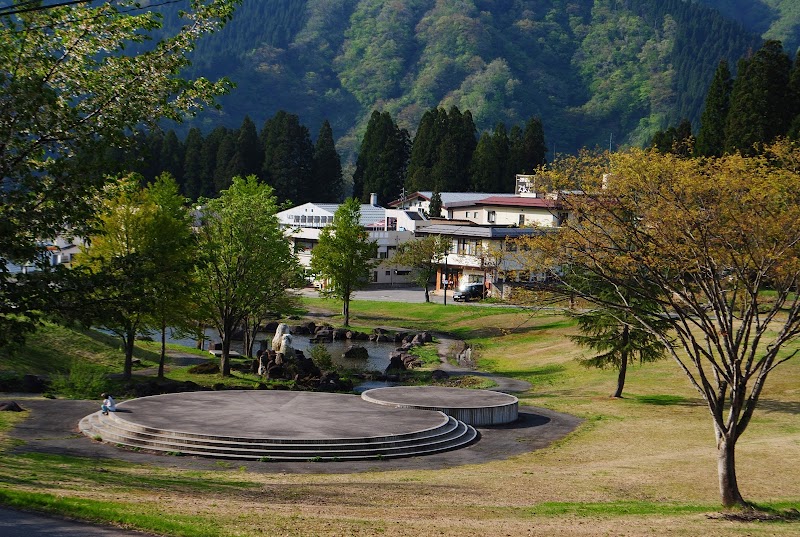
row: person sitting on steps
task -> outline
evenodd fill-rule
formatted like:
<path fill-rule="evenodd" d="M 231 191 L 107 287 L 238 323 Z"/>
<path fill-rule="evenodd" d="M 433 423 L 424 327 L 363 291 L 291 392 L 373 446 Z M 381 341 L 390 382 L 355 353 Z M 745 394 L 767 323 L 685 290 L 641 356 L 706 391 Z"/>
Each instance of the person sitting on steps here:
<path fill-rule="evenodd" d="M 101 410 L 104 415 L 108 415 L 109 412 L 116 412 L 116 405 L 113 397 L 109 394 L 104 393 L 100 396 L 104 399 L 101 406 Z"/>

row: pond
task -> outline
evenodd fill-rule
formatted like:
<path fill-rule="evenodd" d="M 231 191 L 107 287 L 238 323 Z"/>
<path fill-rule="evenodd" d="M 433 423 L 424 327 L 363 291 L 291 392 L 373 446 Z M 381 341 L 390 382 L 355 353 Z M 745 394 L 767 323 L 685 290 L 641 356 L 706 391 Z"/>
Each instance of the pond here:
<path fill-rule="evenodd" d="M 331 343 L 322 344 L 330 354 L 335 364 L 340 367 L 362 371 L 385 371 L 389 364 L 391 352 L 399 346 L 392 342 L 382 343 L 367 341 L 352 342 L 348 340 L 337 340 Z M 310 342 L 310 336 L 298 335 L 293 335 L 293 345 L 295 349 L 303 351 L 306 356 L 310 357 L 311 348 L 316 344 Z M 359 359 L 348 359 L 341 355 L 352 346 L 360 346 L 366 348 L 369 356 L 367 360 Z M 196 340 L 192 338 L 177 338 L 172 336 L 168 329 L 167 336 L 167 342 L 180 344 L 189 347 L 196 347 Z M 259 349 L 258 342 L 265 340 L 271 342 L 275 332 L 259 332 L 255 349 Z M 205 333 L 207 341 L 215 342 L 219 341 L 218 333 L 213 329 L 207 329 Z M 230 349 L 243 355 L 243 341 L 234 340 Z"/>

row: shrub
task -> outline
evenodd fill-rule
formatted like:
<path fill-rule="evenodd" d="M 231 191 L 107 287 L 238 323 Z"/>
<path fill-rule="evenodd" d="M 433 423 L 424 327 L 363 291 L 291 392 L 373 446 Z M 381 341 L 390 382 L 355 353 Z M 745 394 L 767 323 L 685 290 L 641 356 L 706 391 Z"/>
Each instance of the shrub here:
<path fill-rule="evenodd" d="M 64 397 L 76 399 L 95 399 L 99 397 L 102 392 L 109 390 L 105 369 L 87 362 L 74 361 L 66 374 L 57 374 L 53 376 L 50 387 L 52 392 Z"/>
<path fill-rule="evenodd" d="M 320 370 L 334 370 L 335 366 L 331 354 L 324 345 L 318 344 L 312 347 L 309 351 L 313 362 Z"/>

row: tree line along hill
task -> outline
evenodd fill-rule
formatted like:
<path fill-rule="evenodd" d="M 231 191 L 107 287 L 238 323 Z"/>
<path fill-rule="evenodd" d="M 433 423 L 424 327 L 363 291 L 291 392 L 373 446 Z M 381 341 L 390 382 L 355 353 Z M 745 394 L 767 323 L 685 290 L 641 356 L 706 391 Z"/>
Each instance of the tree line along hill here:
<path fill-rule="evenodd" d="M 260 131 L 247 115 L 238 128 L 217 127 L 205 135 L 194 126 L 182 141 L 173 129 L 165 133 L 158 130 L 134 132 L 128 151 L 110 150 L 90 156 L 107 173 L 125 174 L 128 170 L 140 174 L 142 185 L 153 183 L 164 171 L 174 178 L 182 194 L 192 200 L 215 197 L 230 186 L 233 177 L 253 176 L 272 187 L 279 200 L 297 205 L 308 202 L 338 202 L 349 195 L 367 201 L 374 192 L 383 204 L 400 197 L 403 190 L 502 192 L 513 192 L 516 173 L 530 173 L 545 162 L 547 150 L 542 124 L 538 118 L 531 118 L 523 125 L 514 125 L 509 130 L 503 122 L 498 122 L 492 131 L 478 134 L 470 112 L 452 108 L 433 108 L 423 115 L 413 140 L 407 130 L 400 127 L 388 112 L 373 112 L 359 147 L 351 183 L 345 181 L 342 165 L 329 122 L 324 120 L 314 142 L 297 115 L 281 111 L 265 121 Z"/>
<path fill-rule="evenodd" d="M 316 127 L 328 118 L 346 169 L 354 165 L 358 149 L 373 110 L 388 111 L 400 127 L 413 135 L 425 111 L 438 107 L 470 110 L 478 132 L 492 129 L 500 120 L 507 125 L 523 125 L 530 117 L 541 117 L 552 154 L 570 152 L 586 147 L 647 143 L 655 132 L 686 117 L 697 128 L 704 97 L 721 58 L 735 68 L 736 60 L 761 46 L 760 33 L 781 35 L 790 51 L 798 42 L 797 15 L 791 1 L 763 0 L 745 3 L 764 7 L 750 9 L 749 30 L 730 17 L 744 12 L 745 1 L 621 0 L 398 0 L 390 3 L 379 0 L 244 0 L 227 27 L 199 43 L 194 53 L 191 75 L 228 76 L 238 87 L 221 99 L 222 111 L 209 111 L 180 127 L 184 137 L 192 126 L 207 134 L 219 125 L 237 129 L 244 119 L 273 117 L 280 109 L 299 116 L 302 123 Z"/>

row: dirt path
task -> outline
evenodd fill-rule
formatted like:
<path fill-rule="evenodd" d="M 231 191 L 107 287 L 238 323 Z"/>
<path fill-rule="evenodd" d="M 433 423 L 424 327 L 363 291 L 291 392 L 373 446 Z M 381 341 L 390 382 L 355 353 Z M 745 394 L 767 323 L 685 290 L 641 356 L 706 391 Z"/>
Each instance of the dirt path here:
<path fill-rule="evenodd" d="M 532 385 L 527 381 L 509 378 L 456 365 L 449 362 L 447 359 L 455 354 L 455 350 L 461 344 L 460 340 L 454 339 L 442 334 L 437 334 L 436 338 L 438 341 L 438 352 L 441 363 L 439 368 L 445 371 L 452 376 L 462 376 L 469 375 L 489 379 L 497 384 L 491 390 L 507 393 L 519 393 L 526 392 L 531 389 Z"/>

